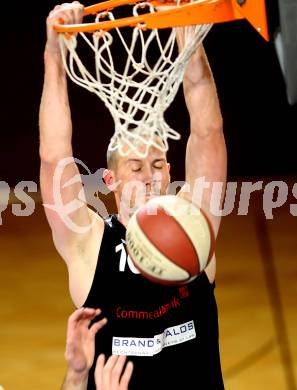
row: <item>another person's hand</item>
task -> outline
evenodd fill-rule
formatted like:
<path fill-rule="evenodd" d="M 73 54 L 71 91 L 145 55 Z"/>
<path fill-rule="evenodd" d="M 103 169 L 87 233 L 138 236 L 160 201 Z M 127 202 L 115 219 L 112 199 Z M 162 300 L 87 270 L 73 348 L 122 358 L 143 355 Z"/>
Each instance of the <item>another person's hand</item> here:
<path fill-rule="evenodd" d="M 126 360 L 126 356 L 122 356 L 114 355 L 110 356 L 105 365 L 105 357 L 102 353 L 97 360 L 95 371 L 95 381 L 97 390 L 128 390 L 128 386 L 132 375 L 133 369 L 133 364 L 131 361 L 127 363 L 126 367 L 124 367 Z"/>
<path fill-rule="evenodd" d="M 54 30 L 53 26 L 62 22 L 66 24 L 77 24 L 82 22 L 84 6 L 77 1 L 73 1 L 72 3 L 65 3 L 61 5 L 57 5 L 49 14 L 47 20 L 47 35 L 46 52 L 53 54 L 56 53 L 60 54 L 60 50 L 58 40 L 58 33 Z"/>
<path fill-rule="evenodd" d="M 107 320 L 106 317 L 95 323 L 90 327 L 90 324 L 93 319 L 101 313 L 101 309 L 81 308 L 75 311 L 68 319 L 67 335 L 66 344 L 65 357 L 68 364 L 68 369 L 77 374 L 88 374 L 89 370 L 93 364 L 95 352 L 95 334 L 106 324 Z"/>

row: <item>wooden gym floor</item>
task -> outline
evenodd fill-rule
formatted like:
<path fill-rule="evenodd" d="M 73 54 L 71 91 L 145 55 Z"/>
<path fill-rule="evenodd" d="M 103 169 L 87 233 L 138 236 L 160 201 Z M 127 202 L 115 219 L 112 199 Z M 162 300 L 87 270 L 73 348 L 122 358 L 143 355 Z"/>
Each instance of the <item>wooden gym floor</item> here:
<path fill-rule="evenodd" d="M 226 390 L 296 390 L 294 380 L 297 376 L 297 282 L 296 241 L 297 218 L 290 215 L 288 206 L 277 209 L 273 220 L 266 220 L 258 203 L 258 211 L 253 207 L 247 216 L 239 216 L 234 212 L 223 219 L 217 246 L 218 265 L 216 294 L 220 316 L 220 346 Z M 11 214 L 11 204 L 2 215 L 3 220 L 0 229 L 0 263 L 1 267 L 0 280 L 0 384 L 7 390 L 48 390 L 59 389 L 65 372 L 64 347 L 67 317 L 74 309 L 68 293 L 67 269 L 53 247 L 50 231 L 41 205 L 37 203 L 34 213 L 29 217 L 16 217 Z"/>

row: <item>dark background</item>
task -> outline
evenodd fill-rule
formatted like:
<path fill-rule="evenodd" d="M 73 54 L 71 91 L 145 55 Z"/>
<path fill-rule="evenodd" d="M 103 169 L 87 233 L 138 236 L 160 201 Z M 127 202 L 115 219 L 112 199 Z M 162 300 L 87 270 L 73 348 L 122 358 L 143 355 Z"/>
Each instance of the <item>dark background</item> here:
<path fill-rule="evenodd" d="M 297 162 L 296 151 L 297 107 L 287 104 L 285 85 L 272 40 L 268 44 L 245 20 L 214 26 L 205 41 L 205 46 L 217 85 L 224 121 L 224 128 L 228 151 L 229 162 L 228 171 L 229 179 L 235 177 L 283 177 L 295 175 Z M 2 45 L 1 68 L 1 131 L 0 179 L 8 182 L 11 187 L 21 180 L 32 180 L 38 182 L 39 170 L 38 142 L 38 112 L 43 80 L 43 49 L 45 42 L 45 19 L 48 13 L 58 1 L 42 1 L 37 2 L 13 3 L 3 11 L 5 16 L 1 27 Z M 75 157 L 79 158 L 93 171 L 105 165 L 105 152 L 108 141 L 113 131 L 113 122 L 109 113 L 99 98 L 69 81 L 70 98 L 74 128 L 73 144 Z M 169 160 L 173 165 L 172 180 L 182 180 L 184 173 L 183 158 L 175 159 L 176 155 L 183 156 L 188 132 L 188 117 L 181 90 L 167 112 L 166 117 L 170 125 L 182 134 L 182 141 L 170 141 Z M 269 14 L 271 37 L 278 26 L 278 19 L 276 1 L 269 1 Z M 93 2 L 87 1 L 84 5 L 89 5 Z"/>

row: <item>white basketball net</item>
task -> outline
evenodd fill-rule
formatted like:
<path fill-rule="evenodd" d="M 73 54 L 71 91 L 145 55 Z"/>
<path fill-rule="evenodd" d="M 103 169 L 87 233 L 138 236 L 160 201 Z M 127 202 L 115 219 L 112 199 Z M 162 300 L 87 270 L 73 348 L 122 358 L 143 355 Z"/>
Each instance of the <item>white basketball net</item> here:
<path fill-rule="evenodd" d="M 60 34 L 60 44 L 64 65 L 68 75 L 75 83 L 93 92 L 101 98 L 109 110 L 114 120 L 115 126 L 114 134 L 110 140 L 109 151 L 117 149 L 123 156 L 133 151 L 142 157 L 146 157 L 150 145 L 164 151 L 168 150 L 168 139 L 180 139 L 179 133 L 169 127 L 164 118 L 164 113 L 173 100 L 177 92 L 190 57 L 201 43 L 212 25 L 198 25 L 194 27 L 187 27 L 184 49 L 177 56 L 176 41 L 176 29 L 170 29 L 164 43 L 164 38 L 159 30 L 144 30 L 142 25 L 135 27 L 129 39 L 123 36 L 123 29 L 115 28 L 112 32 L 100 31 L 90 34 L 80 33 L 76 36 L 72 35 Z M 83 38 L 95 55 L 95 67 L 94 76 L 83 64 L 76 50 L 79 36 Z M 133 15 L 137 17 L 139 10 L 142 14 L 144 9 L 152 13 L 156 12 L 152 4 L 145 2 L 133 5 Z M 119 59 L 114 48 L 116 42 L 115 38 L 119 39 L 126 59 L 123 69 L 119 70 Z M 110 12 L 101 12 L 96 17 L 96 23 L 107 19 L 114 20 L 114 15 Z M 152 51 L 156 60 L 152 62 L 148 58 Z M 70 51 L 68 57 L 66 48 Z"/>

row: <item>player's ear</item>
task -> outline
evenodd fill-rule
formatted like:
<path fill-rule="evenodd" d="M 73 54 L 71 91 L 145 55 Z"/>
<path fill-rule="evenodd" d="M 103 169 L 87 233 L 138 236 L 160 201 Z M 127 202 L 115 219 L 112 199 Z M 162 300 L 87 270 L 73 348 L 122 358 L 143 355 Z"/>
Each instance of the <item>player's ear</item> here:
<path fill-rule="evenodd" d="M 171 166 L 170 163 L 167 162 L 168 171 L 170 174 L 170 170 Z"/>
<path fill-rule="evenodd" d="M 110 191 L 114 191 L 115 188 L 114 183 L 115 185 L 114 175 L 113 171 L 109 169 L 104 169 L 102 176 L 104 182 Z"/>

